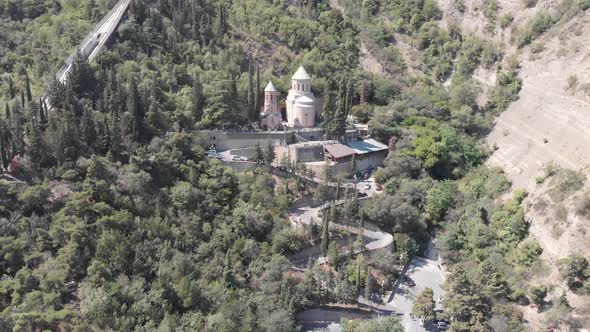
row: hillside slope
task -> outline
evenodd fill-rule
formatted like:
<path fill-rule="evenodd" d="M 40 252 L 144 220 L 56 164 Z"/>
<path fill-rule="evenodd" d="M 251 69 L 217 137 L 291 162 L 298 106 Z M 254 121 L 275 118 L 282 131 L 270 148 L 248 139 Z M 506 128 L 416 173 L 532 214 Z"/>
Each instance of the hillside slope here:
<path fill-rule="evenodd" d="M 590 98 L 584 90 L 585 83 L 590 82 L 590 57 L 587 51 L 582 45 L 587 45 L 590 40 L 590 12 L 559 27 L 539 40 L 546 46 L 542 52 L 533 55 L 529 49 L 521 54 L 521 75 L 524 84 L 518 101 L 512 104 L 507 111 L 498 118 L 496 125 L 488 140 L 491 145 L 495 145 L 497 149 L 490 159 L 491 164 L 502 166 L 506 170 L 516 186 L 534 189 L 534 176 L 539 175 L 541 167 L 550 162 L 554 162 L 564 167 L 574 169 L 585 168 L 590 162 L 590 151 L 588 147 L 590 140 Z M 568 77 L 575 75 L 580 83 L 576 91 L 566 91 Z"/>
<path fill-rule="evenodd" d="M 544 167 L 551 164 L 588 174 L 590 158 L 590 54 L 586 46 L 590 41 L 590 12 L 586 11 L 560 20 L 547 32 L 535 40 L 531 46 L 519 49 L 511 43 L 511 37 L 541 10 L 550 11 L 559 5 L 559 1 L 540 1 L 530 9 L 525 6 L 524 1 L 498 0 L 497 18 L 507 15 L 513 16 L 513 22 L 507 28 L 501 28 L 497 22 L 490 27 L 490 19 L 484 15 L 482 8 L 489 2 L 483 1 L 466 2 L 466 8 L 461 12 L 457 10 L 457 1 L 440 0 L 439 5 L 443 12 L 443 25 L 457 24 L 463 30 L 504 44 L 506 55 L 516 55 L 521 66 L 520 73 L 523 83 L 518 100 L 496 119 L 494 128 L 487 138 L 487 142 L 494 151 L 488 161 L 489 165 L 502 167 L 513 184 L 513 188 L 524 188 L 529 192 L 527 218 L 530 223 L 529 236 L 542 246 L 543 271 L 531 277 L 531 284 L 546 285 L 550 290 L 547 300 L 555 302 L 560 295 L 565 293 L 573 310 L 570 315 L 564 313 L 555 318 L 555 311 L 528 307 L 521 308 L 532 331 L 543 330 L 549 325 L 558 326 L 560 330 L 577 330 L 589 326 L 590 299 L 586 296 L 575 294 L 568 290 L 560 275 L 560 260 L 573 254 L 590 256 L 590 230 L 588 218 L 576 212 L 576 207 L 582 199 L 588 183 L 569 195 L 564 201 L 557 201 L 551 198 L 552 183 L 537 184 L 536 178 L 544 174 Z M 493 83 L 495 76 L 476 73 L 478 82 Z"/>

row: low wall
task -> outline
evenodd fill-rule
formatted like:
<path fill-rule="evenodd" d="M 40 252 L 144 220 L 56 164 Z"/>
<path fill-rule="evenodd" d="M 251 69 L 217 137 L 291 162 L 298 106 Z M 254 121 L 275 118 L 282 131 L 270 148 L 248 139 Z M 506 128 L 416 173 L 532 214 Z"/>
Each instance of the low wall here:
<path fill-rule="evenodd" d="M 243 148 L 231 149 L 230 151 L 231 155 L 242 156 L 246 157 L 249 159 L 253 159 L 255 155 L 255 147 L 246 147 L 248 148 Z M 264 149 L 264 146 L 261 147 Z"/>
<path fill-rule="evenodd" d="M 255 146 L 258 142 L 261 146 L 265 146 L 269 143 L 273 145 L 290 144 L 295 141 L 294 134 L 293 132 L 253 132 L 243 132 L 235 131 L 237 132 L 214 130 L 205 130 L 197 132 L 206 142 L 210 146 L 215 146 L 217 150 L 221 151 L 251 147 Z"/>
<path fill-rule="evenodd" d="M 258 166 L 256 163 L 250 162 L 229 161 L 221 161 L 221 163 L 225 166 L 229 167 L 233 170 L 237 172 L 251 171 L 255 170 Z"/>

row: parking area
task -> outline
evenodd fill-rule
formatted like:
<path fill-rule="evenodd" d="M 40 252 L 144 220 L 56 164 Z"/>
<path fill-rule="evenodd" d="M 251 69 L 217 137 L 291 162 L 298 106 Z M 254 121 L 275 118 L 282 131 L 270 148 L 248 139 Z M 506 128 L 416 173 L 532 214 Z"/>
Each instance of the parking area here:
<path fill-rule="evenodd" d="M 442 307 L 440 299 L 444 299 L 445 292 L 442 288 L 445 278 L 443 273 L 439 266 L 438 260 L 434 260 L 418 257 L 413 260 L 405 275 L 411 279 L 415 286 L 411 286 L 406 282 L 399 283 L 394 289 L 388 300 L 387 307 L 402 314 L 400 318 L 406 331 L 416 332 L 429 331 L 437 331 L 436 326 L 423 326 L 419 320 L 413 318 L 411 314 L 414 301 L 416 297 L 426 288 L 432 288 L 434 293 L 434 298 L 438 308 Z"/>

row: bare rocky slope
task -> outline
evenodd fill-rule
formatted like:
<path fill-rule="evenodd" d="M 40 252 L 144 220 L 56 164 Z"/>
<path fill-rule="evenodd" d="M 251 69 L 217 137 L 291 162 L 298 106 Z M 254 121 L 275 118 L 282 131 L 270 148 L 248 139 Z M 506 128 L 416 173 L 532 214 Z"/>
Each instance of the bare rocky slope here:
<path fill-rule="evenodd" d="M 521 65 L 520 76 L 524 82 L 518 100 L 497 118 L 495 126 L 488 138 L 488 144 L 494 151 L 487 164 L 503 168 L 513 183 L 513 188 L 524 188 L 529 192 L 527 218 L 530 222 L 530 237 L 538 241 L 543 249 L 543 271 L 532 277 L 533 282 L 547 285 L 551 290 L 547 300 L 554 300 L 567 290 L 559 275 L 559 259 L 575 253 L 590 257 L 590 220 L 575 213 L 575 207 L 581 199 L 582 193 L 588 190 L 588 183 L 562 201 L 556 202 L 549 196 L 552 186 L 550 179 L 543 184 L 537 184 L 536 178 L 542 175 L 544 166 L 554 163 L 564 168 L 580 171 L 588 176 L 590 161 L 590 48 L 590 11 L 563 18 L 548 31 L 534 41 L 533 46 L 517 49 L 510 41 L 516 29 L 521 28 L 540 10 L 551 12 L 560 1 L 539 1 L 533 8 L 527 8 L 523 0 L 498 0 L 497 18 L 509 13 L 515 19 L 509 27 L 503 29 L 497 21 L 490 30 L 490 19 L 483 14 L 483 9 L 489 1 L 464 1 L 465 9 L 459 12 L 456 0 L 439 0 L 439 5 L 443 12 L 443 25 L 457 24 L 466 32 L 497 41 L 504 45 L 506 55 L 516 55 Z M 587 331 L 590 326 L 590 297 L 567 292 L 567 297 L 574 310 L 558 324 L 560 330 Z M 523 311 L 531 329 L 535 331 L 545 330 L 552 320 L 549 311 L 523 307 Z M 475 79 L 484 85 L 494 85 L 495 75 L 478 69 Z"/>

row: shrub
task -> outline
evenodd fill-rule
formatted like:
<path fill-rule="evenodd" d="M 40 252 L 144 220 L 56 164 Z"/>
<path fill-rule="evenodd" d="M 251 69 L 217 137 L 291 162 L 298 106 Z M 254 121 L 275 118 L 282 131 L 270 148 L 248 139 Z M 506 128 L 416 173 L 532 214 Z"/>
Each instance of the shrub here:
<path fill-rule="evenodd" d="M 458 11 L 462 13 L 464 13 L 466 9 L 466 6 L 464 0 L 456 0 L 455 2 L 455 6 Z"/>
<path fill-rule="evenodd" d="M 485 6 L 483 10 L 483 15 L 487 18 L 492 22 L 494 22 L 495 21 L 498 9 L 498 4 L 496 0 L 489 0 Z"/>
<path fill-rule="evenodd" d="M 406 64 L 401 54 L 398 49 L 395 45 L 390 45 L 382 49 L 381 53 L 384 60 L 388 63 L 387 68 L 389 72 L 401 74 L 406 70 Z"/>
<path fill-rule="evenodd" d="M 544 43 L 542 43 L 538 42 L 540 43 L 535 43 L 531 45 L 530 49 L 533 54 L 536 54 L 542 52 L 545 48 L 545 47 Z"/>
<path fill-rule="evenodd" d="M 528 296 L 531 302 L 540 305 L 544 303 L 544 300 L 547 294 L 547 288 L 544 286 L 539 285 L 537 286 L 533 286 L 529 289 Z"/>
<path fill-rule="evenodd" d="M 578 79 L 576 74 L 570 74 L 567 79 L 567 83 L 565 89 L 566 92 L 575 93 L 576 90 L 579 83 Z"/>
<path fill-rule="evenodd" d="M 561 260 L 560 261 L 561 268 L 560 273 L 562 277 L 566 282 L 570 289 L 575 290 L 585 286 L 590 278 L 590 265 L 587 258 L 577 255 L 572 255 L 568 257 Z"/>
<path fill-rule="evenodd" d="M 514 18 L 512 14 L 510 13 L 506 13 L 500 17 L 500 25 L 502 29 L 506 29 L 507 27 L 511 25 L 514 20 Z"/>
<path fill-rule="evenodd" d="M 531 8 L 536 6 L 538 0 L 523 0 L 523 4 L 524 4 L 526 8 Z"/>
<path fill-rule="evenodd" d="M 590 217 L 590 192 L 586 192 L 585 194 L 580 197 L 576 205 L 576 214 L 579 215 L 586 217 Z"/>
<path fill-rule="evenodd" d="M 590 8 L 590 0 L 579 0 L 577 1 L 578 7 L 582 10 L 588 10 L 586 9 Z"/>
<path fill-rule="evenodd" d="M 539 244 L 536 241 L 532 240 L 530 241 L 524 242 L 515 250 L 517 250 L 515 259 L 516 263 L 522 266 L 531 266 L 535 261 L 539 257 L 543 251 Z"/>
<path fill-rule="evenodd" d="M 520 31 L 517 37 L 516 41 L 519 48 L 523 47 L 529 44 L 536 38 L 542 34 L 550 28 L 555 22 L 553 18 L 549 13 L 545 12 L 539 12 L 532 19 L 528 21 L 524 28 Z"/>
<path fill-rule="evenodd" d="M 585 175 L 581 172 L 577 172 L 572 170 L 567 169 L 563 169 L 554 177 L 550 183 L 551 188 L 548 192 L 550 197 L 556 202 L 560 202 L 567 198 L 575 192 L 582 188 L 586 179 Z"/>

